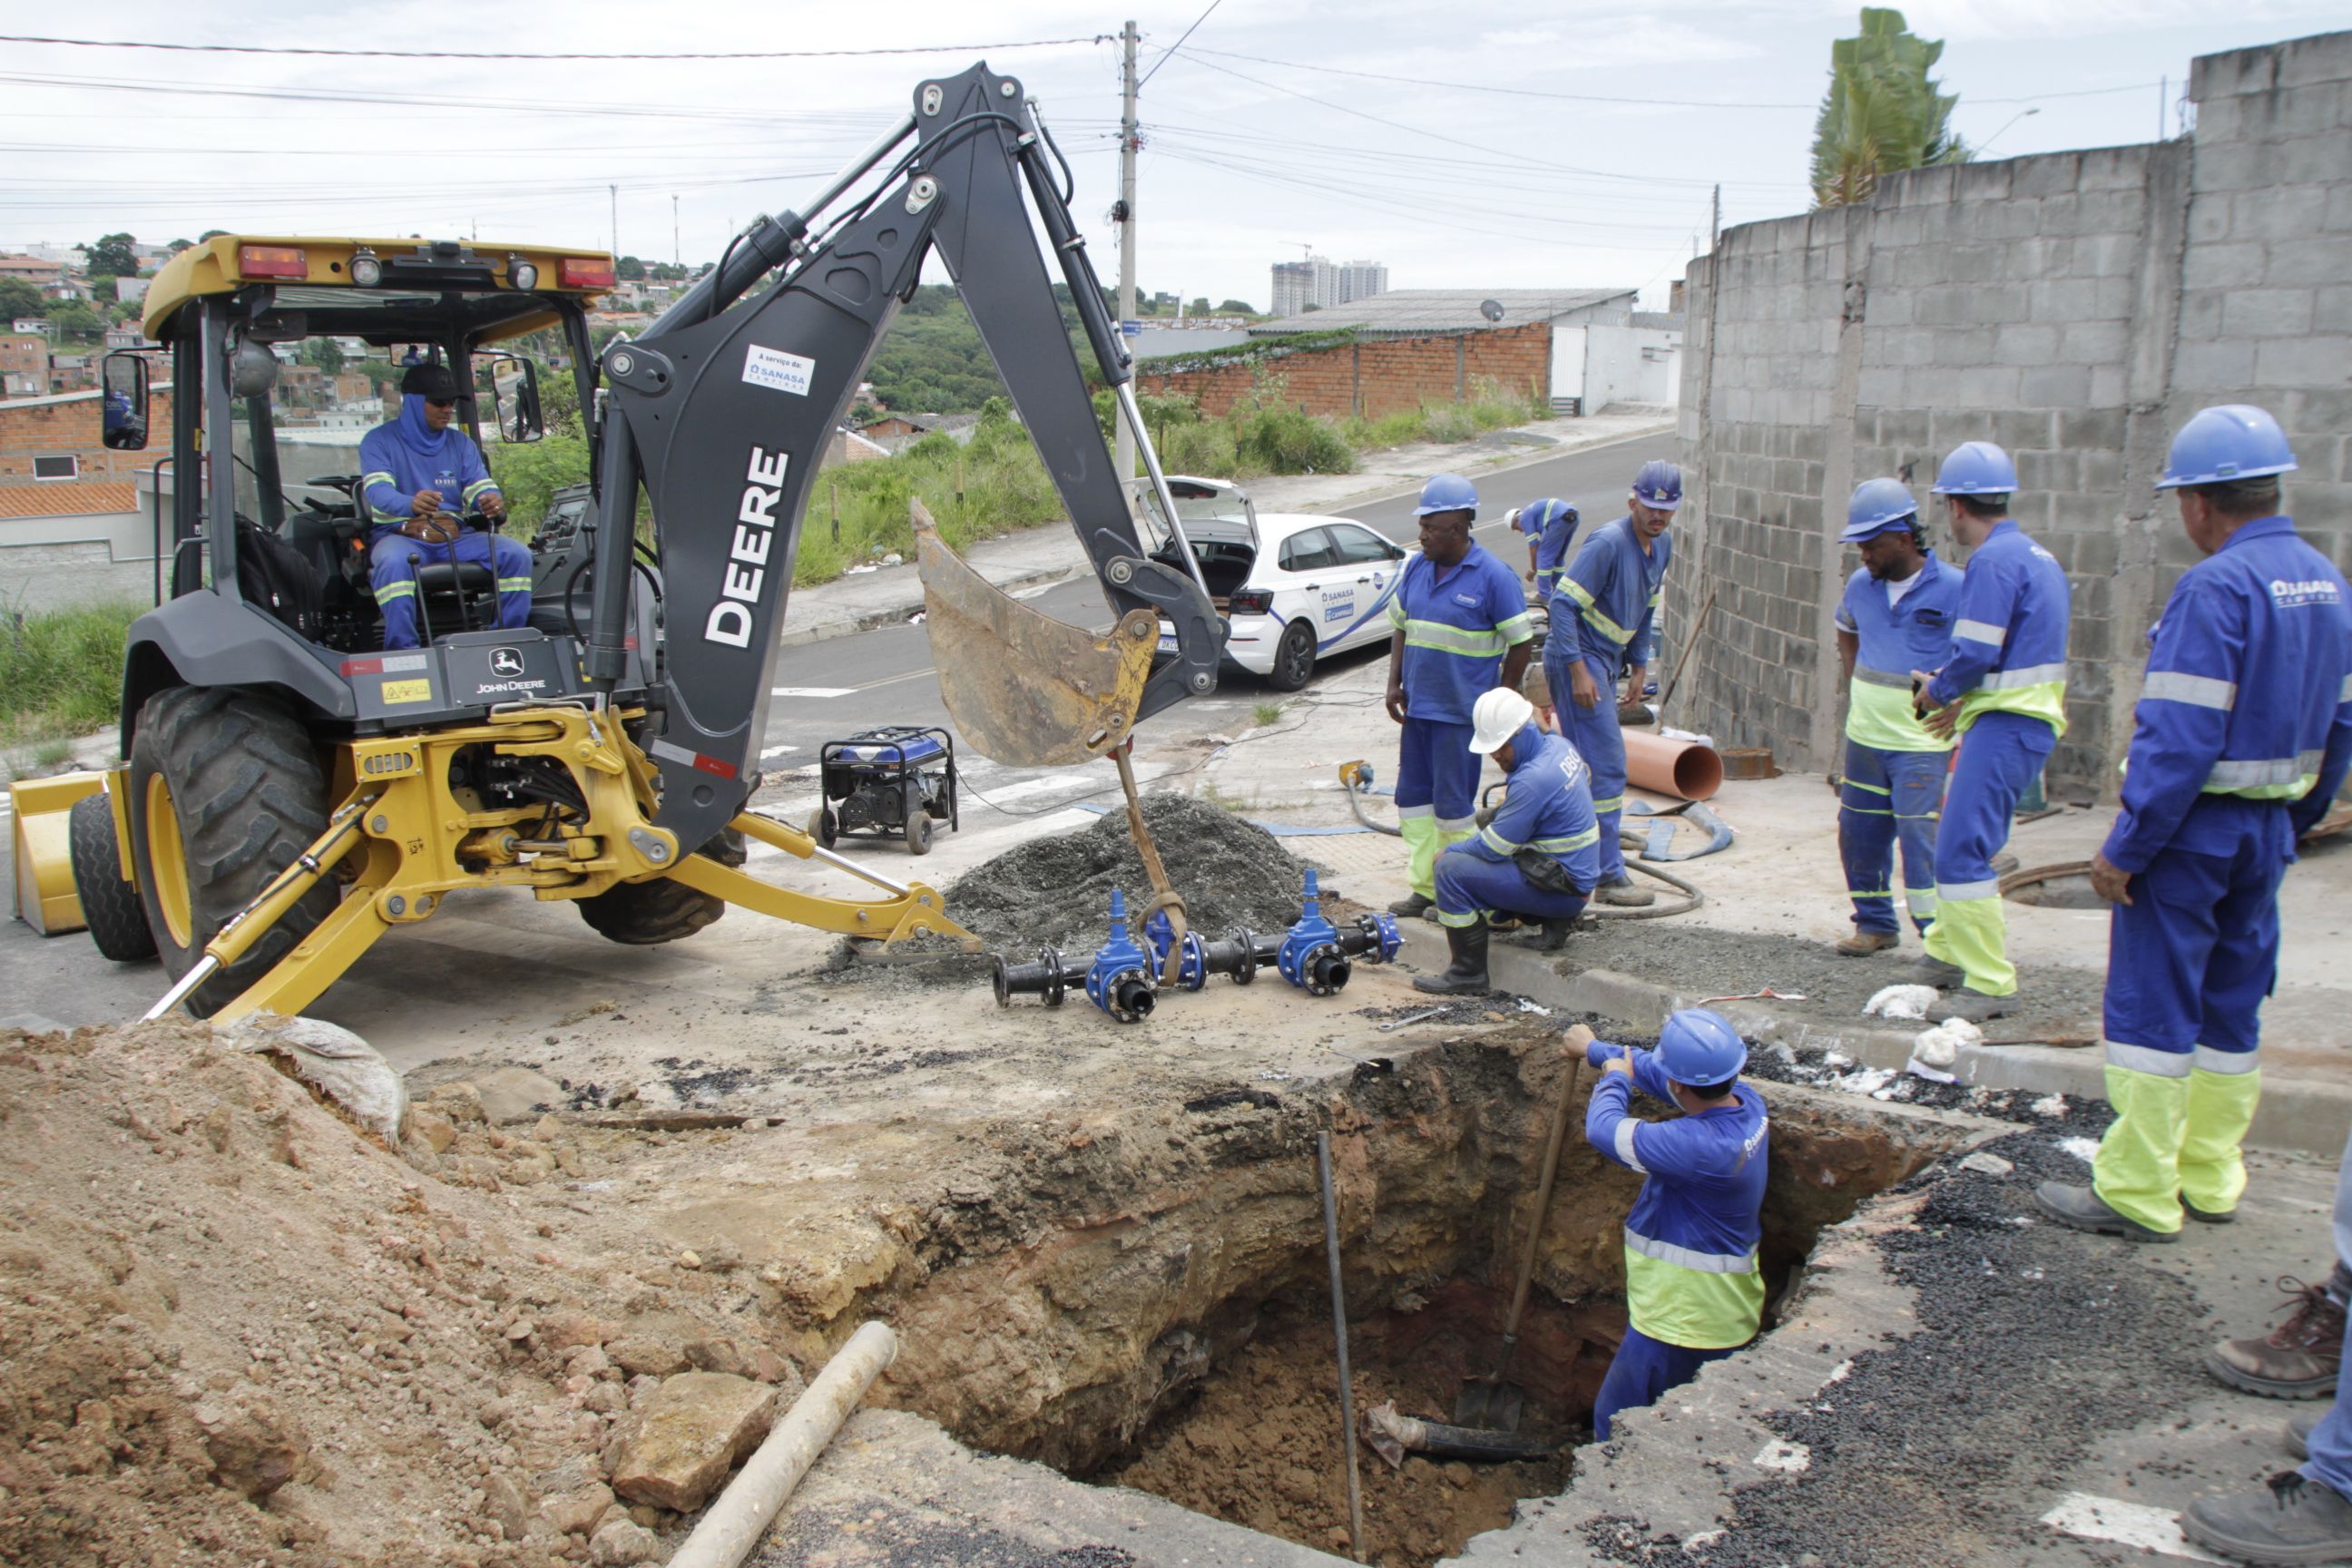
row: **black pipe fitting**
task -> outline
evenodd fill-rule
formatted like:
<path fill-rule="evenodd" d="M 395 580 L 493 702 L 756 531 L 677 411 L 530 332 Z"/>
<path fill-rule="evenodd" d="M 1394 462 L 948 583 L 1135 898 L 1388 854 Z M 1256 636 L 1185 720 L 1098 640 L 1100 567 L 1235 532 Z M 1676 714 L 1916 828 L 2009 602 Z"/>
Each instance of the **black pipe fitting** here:
<path fill-rule="evenodd" d="M 1039 948 L 1035 963 L 1009 964 L 1003 954 L 993 955 L 992 984 L 998 1006 L 1009 1006 L 1013 995 L 1039 995 L 1048 1007 L 1061 1005 L 1069 988 L 1083 986 L 1087 971 L 1084 961 L 1066 960 L 1059 951 L 1048 946 Z"/>

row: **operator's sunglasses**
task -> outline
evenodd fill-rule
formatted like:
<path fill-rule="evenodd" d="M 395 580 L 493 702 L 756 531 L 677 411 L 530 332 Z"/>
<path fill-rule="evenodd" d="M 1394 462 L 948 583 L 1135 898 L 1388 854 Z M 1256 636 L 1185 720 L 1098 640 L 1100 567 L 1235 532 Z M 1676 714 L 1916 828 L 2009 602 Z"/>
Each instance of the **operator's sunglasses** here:
<path fill-rule="evenodd" d="M 427 406 L 441 408 L 450 408 L 455 406 L 457 400 L 453 398 L 447 399 L 426 398 Z"/>

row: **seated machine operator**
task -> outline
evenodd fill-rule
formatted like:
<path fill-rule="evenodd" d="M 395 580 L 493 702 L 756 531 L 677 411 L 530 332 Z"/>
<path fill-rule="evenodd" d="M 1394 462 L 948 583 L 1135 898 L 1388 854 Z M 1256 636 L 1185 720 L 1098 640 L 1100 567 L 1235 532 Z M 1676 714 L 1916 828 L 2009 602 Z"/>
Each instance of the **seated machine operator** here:
<path fill-rule="evenodd" d="M 475 509 L 494 521 L 505 516 L 502 493 L 470 436 L 452 426 L 457 391 L 446 367 L 419 363 L 407 369 L 401 383 L 401 409 L 396 418 L 370 431 L 360 447 L 363 472 L 360 487 L 368 523 L 373 591 L 383 614 L 383 647 L 388 650 L 422 647 L 416 605 L 418 565 L 453 561 L 488 563 L 497 579 L 497 628 L 514 629 L 526 625 L 531 603 L 533 557 L 523 543 L 489 531 L 465 532 L 458 513 Z"/>

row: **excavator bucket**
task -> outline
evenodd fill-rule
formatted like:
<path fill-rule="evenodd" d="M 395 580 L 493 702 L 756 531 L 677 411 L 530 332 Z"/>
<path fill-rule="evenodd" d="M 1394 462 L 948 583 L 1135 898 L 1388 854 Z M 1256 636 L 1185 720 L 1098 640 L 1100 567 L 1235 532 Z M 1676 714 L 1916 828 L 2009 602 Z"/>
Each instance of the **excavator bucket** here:
<path fill-rule="evenodd" d="M 1019 603 L 986 581 L 940 538 L 934 521 L 919 500 L 910 508 L 927 605 L 926 622 L 943 700 L 963 742 L 992 760 L 1018 767 L 1076 763 L 1107 754 L 1125 740 L 1132 725 L 1158 643 L 1159 623 L 1151 610 L 1131 610 L 1106 635 L 1070 626 Z"/>

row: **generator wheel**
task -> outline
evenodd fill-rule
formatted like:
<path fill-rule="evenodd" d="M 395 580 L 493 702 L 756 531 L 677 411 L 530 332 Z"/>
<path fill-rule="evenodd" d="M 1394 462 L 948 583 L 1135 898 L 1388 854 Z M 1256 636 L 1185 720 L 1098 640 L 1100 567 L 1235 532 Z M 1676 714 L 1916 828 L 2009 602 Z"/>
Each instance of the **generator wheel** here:
<path fill-rule="evenodd" d="M 811 816 L 806 831 L 822 847 L 831 848 L 835 845 L 838 835 L 837 825 L 834 815 L 827 805 L 821 805 Z"/>
<path fill-rule="evenodd" d="M 327 780 L 307 731 L 283 704 L 262 693 L 233 688 L 178 687 L 154 694 L 142 709 L 131 759 L 129 804 L 141 903 L 156 950 L 175 980 L 194 966 L 212 936 L 325 831 L 329 816 Z M 234 964 L 210 977 L 186 999 L 196 1016 L 210 1016 L 265 975 L 336 908 L 340 892 L 332 879 L 321 879 Z"/>
<path fill-rule="evenodd" d="M 918 857 L 928 854 L 932 846 L 933 831 L 932 821 L 927 810 L 918 805 L 907 820 L 905 829 L 906 843 L 909 854 Z"/>
<path fill-rule="evenodd" d="M 102 792 L 76 801 L 69 811 L 68 839 L 72 875 L 89 936 L 103 956 L 121 963 L 155 958 L 158 950 L 135 888 L 123 878 L 112 806 Z"/>
<path fill-rule="evenodd" d="M 639 883 L 622 883 L 575 903 L 584 921 L 606 939 L 628 945 L 653 945 L 687 938 L 719 919 L 727 908 L 725 900 L 665 877 Z M 704 845 L 699 853 L 722 865 L 740 868 L 747 860 L 747 846 L 741 833 L 730 826 Z"/>

